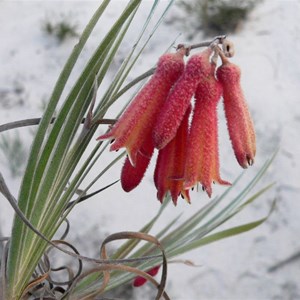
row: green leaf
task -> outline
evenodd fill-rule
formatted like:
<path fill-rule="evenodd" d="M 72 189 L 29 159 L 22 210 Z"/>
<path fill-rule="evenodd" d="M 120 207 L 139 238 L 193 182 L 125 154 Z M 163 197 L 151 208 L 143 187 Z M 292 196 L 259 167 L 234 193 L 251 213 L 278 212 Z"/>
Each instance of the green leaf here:
<path fill-rule="evenodd" d="M 257 227 L 266 221 L 274 210 L 276 202 L 274 201 L 270 210 L 267 216 L 263 218 L 256 221 L 241 225 L 228 229 L 209 235 L 193 241 L 186 245 L 180 248 L 180 246 L 169 255 L 175 256 L 179 255 L 188 251 L 190 251 L 203 246 L 226 238 L 241 234 L 242 233 L 249 231 Z"/>
<path fill-rule="evenodd" d="M 83 47 L 92 30 L 110 1 L 104 1 L 84 31 L 79 43 L 74 49 L 57 83 L 39 127 L 32 149 L 21 188 L 18 202 L 21 209 L 33 225 L 50 239 L 53 234 L 53 228 L 56 228 L 64 206 L 59 203 L 60 195 L 55 192 L 62 178 L 67 182 L 69 178 L 62 176 L 66 172 L 71 176 L 72 172 L 63 168 L 83 117 L 92 100 L 93 87 L 96 73 L 100 82 L 104 77 L 111 62 L 141 1 L 137 0 L 132 0 L 106 36 L 97 49 L 71 91 L 62 105 L 53 125 L 49 125 L 61 94 L 65 86 L 66 82 Z M 30 278 L 37 263 L 40 259 L 44 250 L 47 245 L 24 225 L 19 218 L 15 217 L 12 233 L 11 246 L 9 250 L 9 256 L 7 269 L 8 273 L 9 294 L 12 299 L 18 299 Z M 61 212 L 51 209 L 57 205 L 61 207 Z M 45 134 L 50 128 L 50 135 Z M 85 152 L 81 150 L 80 156 Z"/>

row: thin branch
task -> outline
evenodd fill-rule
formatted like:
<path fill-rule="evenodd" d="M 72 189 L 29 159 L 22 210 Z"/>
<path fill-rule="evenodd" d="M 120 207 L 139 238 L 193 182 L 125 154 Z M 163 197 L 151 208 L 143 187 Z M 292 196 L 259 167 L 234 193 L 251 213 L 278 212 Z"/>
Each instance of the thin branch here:
<path fill-rule="evenodd" d="M 0 133 L 6 131 L 18 128 L 23 127 L 38 125 L 40 124 L 41 120 L 41 118 L 32 118 L 30 119 L 26 119 L 8 123 L 1 125 L 0 126 Z M 97 124 L 113 124 L 117 121 L 114 119 L 101 119 L 97 121 Z M 52 118 L 50 123 L 53 124 L 56 118 Z M 80 122 L 83 124 L 84 124 L 85 120 L 85 118 Z"/>
<path fill-rule="evenodd" d="M 186 56 L 189 56 L 191 50 L 203 47 L 208 47 L 213 45 L 222 44 L 225 39 L 226 39 L 226 35 L 221 35 L 213 38 L 212 40 L 200 42 L 201 43 L 194 44 L 188 45 L 190 44 L 178 44 L 177 49 L 177 50 L 183 47 L 186 49 Z"/>
<path fill-rule="evenodd" d="M 295 261 L 295 260 L 299 260 L 300 258 L 300 251 L 296 253 L 280 262 L 274 265 L 268 269 L 268 272 L 272 272 L 276 271 L 281 268 Z"/>
<path fill-rule="evenodd" d="M 117 99 L 126 92 L 132 87 L 141 81 L 152 75 L 153 75 L 154 71 L 155 73 L 156 68 L 154 67 L 144 73 L 134 79 L 123 88 L 116 94 L 112 97 L 111 101 L 113 101 Z"/>
<path fill-rule="evenodd" d="M 101 192 L 110 187 L 120 181 L 118 180 L 115 181 L 108 185 L 98 190 L 87 195 L 81 197 L 77 200 L 76 200 L 69 202 L 66 208 L 67 209 L 71 207 L 73 205 L 77 205 L 77 204 L 86 200 L 91 197 L 92 197 Z"/>
<path fill-rule="evenodd" d="M 226 39 L 226 35 L 219 35 L 221 36 L 216 36 L 216 37 L 209 41 L 205 41 L 200 43 L 191 45 L 189 48 L 192 49 L 196 49 L 202 47 L 206 47 L 210 46 L 210 45 L 215 43 L 218 44 L 222 44 L 225 39 Z"/>

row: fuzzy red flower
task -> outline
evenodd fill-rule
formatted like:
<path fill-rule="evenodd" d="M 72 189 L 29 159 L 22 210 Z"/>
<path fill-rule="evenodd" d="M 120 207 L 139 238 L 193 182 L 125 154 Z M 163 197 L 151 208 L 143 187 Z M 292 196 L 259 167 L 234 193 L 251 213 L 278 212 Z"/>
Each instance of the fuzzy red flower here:
<path fill-rule="evenodd" d="M 176 206 L 180 194 L 190 203 L 189 189 L 200 183 L 210 198 L 212 193 L 212 183 L 231 185 L 228 181 L 223 180 L 220 175 L 218 140 L 218 127 L 217 106 L 222 95 L 224 100 L 224 108 L 230 137 L 236 158 L 241 166 L 245 168 L 253 163 L 255 155 L 255 133 L 251 118 L 240 84 L 240 69 L 235 65 L 230 63 L 218 46 L 212 46 L 190 58 L 185 68 L 183 59 L 186 49 L 182 48 L 177 53 L 163 55 L 159 60 L 157 68 L 153 76 L 137 95 L 118 121 L 108 133 L 101 136 L 97 139 L 115 139 L 110 150 L 117 150 L 124 146 L 128 154 L 121 172 L 121 183 L 124 190 L 128 192 L 135 188 L 141 181 L 150 162 L 155 147 L 159 150 L 154 175 L 154 181 L 157 191 L 157 197 L 161 203 L 168 192 Z M 194 95 L 195 100 L 191 124 L 189 129 L 189 118 L 191 111 L 191 101 Z M 222 64 L 215 73 L 217 55 L 221 56 Z M 211 58 L 213 51 L 215 55 Z"/>
<path fill-rule="evenodd" d="M 134 280 L 133 282 L 133 286 L 135 287 L 139 287 L 143 285 L 147 282 L 147 279 L 141 276 L 137 276 Z M 160 265 L 159 265 L 157 266 L 156 266 L 148 271 L 146 273 L 152 276 L 158 275 L 157 274 L 160 268 Z"/>
<path fill-rule="evenodd" d="M 207 64 L 210 65 L 210 70 L 207 74 L 203 74 L 202 79 L 197 88 L 195 95 L 195 104 L 193 112 L 193 116 L 190 130 L 188 138 L 188 147 L 185 168 L 185 179 L 184 188 L 191 188 L 199 182 L 201 183 L 204 189 L 210 197 L 212 193 L 211 183 L 216 182 L 220 184 L 230 185 L 230 183 L 221 179 L 219 172 L 218 134 L 217 105 L 220 99 L 222 92 L 222 88 L 220 84 L 215 78 L 215 64 L 207 61 Z"/>
<path fill-rule="evenodd" d="M 165 100 L 171 88 L 182 73 L 184 68 L 184 64 L 183 57 L 185 53 L 184 48 L 175 53 L 163 55 L 159 60 L 156 71 L 152 77 L 137 95 L 129 106 L 125 111 L 117 122 L 108 133 L 98 137 L 98 140 L 111 139 L 115 139 L 110 149 L 112 151 L 125 147 L 130 161 L 133 166 L 136 164 L 138 154 L 140 150 L 145 143 L 145 140 L 152 131 L 154 125 L 159 111 Z"/>
<path fill-rule="evenodd" d="M 234 152 L 238 162 L 243 168 L 246 168 L 254 163 L 254 159 L 256 152 L 256 139 L 254 127 L 245 99 L 240 83 L 241 72 L 238 66 L 230 62 L 221 51 L 220 54 L 222 60 L 222 64 L 217 71 L 217 76 L 223 87 L 224 108 L 227 121 L 227 125 Z"/>
<path fill-rule="evenodd" d="M 139 185 L 142 180 L 147 169 L 154 151 L 154 147 L 152 139 L 152 134 L 150 134 L 145 141 L 141 148 L 137 154 L 136 161 L 136 165 L 133 167 L 127 155 L 121 173 L 121 185 L 124 191 L 129 192 Z"/>
<path fill-rule="evenodd" d="M 188 121 L 191 109 L 188 108 L 178 130 L 177 131 L 176 135 L 171 142 L 168 143 L 163 149 L 159 150 L 156 166 L 154 174 L 154 179 L 155 185 L 157 189 L 157 197 L 161 203 L 169 190 L 174 204 L 177 205 L 177 199 L 180 194 L 190 203 L 189 191 L 183 188 L 185 163 L 186 154 L 188 147 L 187 143 L 188 125 Z"/>
<path fill-rule="evenodd" d="M 198 85 L 204 73 L 207 74 L 207 62 L 212 52 L 212 48 L 208 48 L 200 53 L 192 56 L 189 60 L 182 75 L 178 80 L 171 91 L 160 112 L 155 126 L 153 132 L 154 144 L 157 149 L 162 149 L 174 138 L 183 118 Z"/>

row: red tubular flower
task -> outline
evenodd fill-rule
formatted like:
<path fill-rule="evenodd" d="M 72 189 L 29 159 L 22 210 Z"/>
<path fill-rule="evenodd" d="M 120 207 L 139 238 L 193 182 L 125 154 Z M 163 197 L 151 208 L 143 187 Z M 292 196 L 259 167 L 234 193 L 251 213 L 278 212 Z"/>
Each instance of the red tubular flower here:
<path fill-rule="evenodd" d="M 221 97 L 222 92 L 222 88 L 220 84 L 215 78 L 214 74 L 215 70 L 215 64 L 207 62 L 211 68 L 208 74 L 203 74 L 202 79 L 197 88 L 195 95 L 195 103 L 190 131 L 188 137 L 188 146 L 185 169 L 185 179 L 184 188 L 190 188 L 200 182 L 210 198 L 212 193 L 211 183 L 216 182 L 220 184 L 230 185 L 230 183 L 221 179 L 219 172 L 218 134 L 217 105 Z"/>
<path fill-rule="evenodd" d="M 185 53 L 185 49 L 181 49 L 176 53 L 163 55 L 159 60 L 156 71 L 149 81 L 138 94 L 113 127 L 108 133 L 98 137 L 98 140 L 109 139 L 115 139 L 110 149 L 112 151 L 125 147 L 127 151 L 130 162 L 134 166 L 137 160 L 137 155 L 142 146 L 144 145 L 146 137 L 151 133 L 159 111 L 165 100 L 171 88 L 182 73 L 184 68 L 184 64 L 183 57 Z"/>
<path fill-rule="evenodd" d="M 239 67 L 232 63 L 230 63 L 223 53 L 220 53 L 222 64 L 217 71 L 217 76 L 223 87 L 223 93 L 225 114 L 227 121 L 227 125 L 234 152 L 238 162 L 243 168 L 246 168 L 254 163 L 254 159 L 256 151 L 256 140 L 254 126 L 240 84 L 240 79 L 241 73 Z"/>
<path fill-rule="evenodd" d="M 143 277 L 139 276 L 138 276 L 134 279 L 133 284 L 134 287 L 139 287 L 143 285 L 147 282 L 147 279 Z M 148 271 L 146 273 L 152 276 L 158 275 L 157 274 L 160 268 L 160 265 L 159 265 L 157 266 L 156 266 Z"/>
<path fill-rule="evenodd" d="M 189 60 L 182 75 L 175 84 L 162 108 L 153 131 L 154 144 L 157 149 L 162 149 L 174 138 L 186 111 L 190 104 L 191 99 L 203 74 L 207 74 L 207 62 L 212 52 L 212 48 L 208 48 L 201 53 L 192 56 Z"/>
<path fill-rule="evenodd" d="M 154 151 L 154 147 L 152 139 L 152 134 L 149 134 L 145 142 L 141 149 L 137 154 L 136 161 L 136 165 L 133 167 L 127 155 L 121 173 L 121 185 L 124 191 L 129 192 L 139 185 L 142 180 L 145 173 L 149 164 Z"/>
<path fill-rule="evenodd" d="M 191 109 L 189 107 L 183 119 L 181 124 L 173 140 L 166 145 L 163 149 L 159 150 L 159 152 L 154 174 L 154 179 L 155 185 L 157 189 L 157 197 L 161 203 L 169 190 L 174 204 L 177 205 L 177 199 L 180 194 L 189 202 L 190 202 L 189 192 L 183 188 L 185 162 L 187 147 L 188 121 Z"/>

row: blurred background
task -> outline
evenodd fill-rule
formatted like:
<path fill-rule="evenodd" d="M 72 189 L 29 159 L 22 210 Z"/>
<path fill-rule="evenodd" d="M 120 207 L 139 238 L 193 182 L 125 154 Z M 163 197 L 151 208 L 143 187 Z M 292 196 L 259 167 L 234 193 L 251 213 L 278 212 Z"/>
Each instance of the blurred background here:
<path fill-rule="evenodd" d="M 129 80 L 151 68 L 172 43 L 197 43 L 225 33 L 235 43 L 236 53 L 232 61 L 240 66 L 242 73 L 242 85 L 256 127 L 258 148 L 255 165 L 246 171 L 241 182 L 234 189 L 237 193 L 257 172 L 279 146 L 278 155 L 261 183 L 261 187 L 276 181 L 275 186 L 258 201 L 226 226 L 232 226 L 258 219 L 266 214 L 273 200 L 277 201 L 276 210 L 262 226 L 245 234 L 215 243 L 187 254 L 182 258 L 191 260 L 200 267 L 191 267 L 180 264 L 170 264 L 167 290 L 172 299 L 182 300 L 187 299 L 250 299 L 300 299 L 300 198 L 300 163 L 298 159 L 300 152 L 299 134 L 300 130 L 300 107 L 299 103 L 300 65 L 299 55 L 300 47 L 300 0 L 249 0 L 245 1 L 223 0 L 176 0 L 166 17 L 131 74 Z M 64 63 L 77 41 L 84 27 L 101 1 L 2 1 L 0 5 L 0 114 L 1 124 L 27 118 L 40 117 Z M 139 230 L 145 222 L 154 216 L 160 205 L 156 199 L 152 176 L 153 170 L 152 164 L 142 184 L 128 195 L 117 185 L 76 208 L 70 216 L 72 226 L 70 238 L 85 255 L 96 255 L 101 241 L 107 234 L 125 230 Z M 0 133 L 0 168 L 13 194 L 17 194 L 36 127 L 31 127 Z M 219 108 L 220 161 L 222 178 L 232 181 L 243 172 L 235 160 L 228 136 L 222 105 Z M 163 217 L 151 233 L 159 232 L 160 224 L 166 224 L 176 215 L 183 213 L 185 219 L 210 200 L 203 191 L 193 191 L 191 206 L 180 200 L 177 207 L 168 207 Z M 144 0 L 132 27 L 116 58 L 110 71 L 111 78 L 105 78 L 109 82 L 131 47 L 136 35 L 135 26 L 141 27 L 153 4 L 152 0 Z M 106 31 L 99 25 L 94 32 L 75 69 L 68 87 L 71 87 L 78 74 Z M 111 295 L 124 299 L 153 299 L 154 291 L 149 285 L 135 290 L 129 285 Z M 14 211 L 0 194 L 0 236 L 9 236 Z M 105 15 L 107 29 L 124 7 L 127 1 L 113 0 Z M 119 178 L 121 162 L 94 188 L 99 188 Z M 114 117 L 130 97 L 127 93 L 109 112 L 108 117 Z M 116 157 L 114 153 L 105 153 L 107 159 L 99 162 L 99 170 L 94 170 L 91 176 L 104 167 L 106 162 Z M 163 0 L 158 6 L 157 17 L 166 7 L 169 1 Z M 214 196 L 221 194 L 226 188 L 215 187 Z M 98 134 L 103 133 L 108 127 L 99 126 Z"/>

